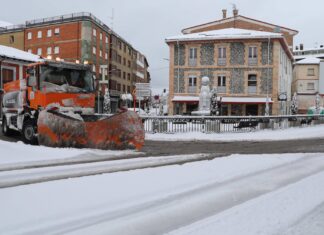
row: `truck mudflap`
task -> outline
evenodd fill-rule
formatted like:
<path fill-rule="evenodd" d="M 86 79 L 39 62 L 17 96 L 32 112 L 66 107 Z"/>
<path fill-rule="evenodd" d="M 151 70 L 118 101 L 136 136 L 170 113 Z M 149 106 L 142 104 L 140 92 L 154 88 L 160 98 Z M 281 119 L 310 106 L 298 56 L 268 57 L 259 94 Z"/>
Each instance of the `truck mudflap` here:
<path fill-rule="evenodd" d="M 144 144 L 144 128 L 142 120 L 135 112 L 125 111 L 119 113 L 112 116 L 94 115 L 88 115 L 76 117 L 54 111 L 42 110 L 39 115 L 37 124 L 38 134 L 38 140 L 40 145 L 52 147 L 66 147 L 85 148 L 104 149 L 102 150 L 115 149 L 119 150 L 128 149 L 135 149 L 140 150 Z"/>

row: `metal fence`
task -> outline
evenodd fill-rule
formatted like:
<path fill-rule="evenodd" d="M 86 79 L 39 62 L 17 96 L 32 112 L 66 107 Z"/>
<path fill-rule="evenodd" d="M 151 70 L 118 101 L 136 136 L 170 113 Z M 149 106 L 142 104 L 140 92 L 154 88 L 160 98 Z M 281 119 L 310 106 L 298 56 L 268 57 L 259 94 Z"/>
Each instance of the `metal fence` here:
<path fill-rule="evenodd" d="M 315 125 L 324 124 L 324 115 L 296 115 L 292 116 L 222 116 L 224 117 L 218 116 L 217 117 L 211 116 L 198 117 L 192 116 L 167 116 L 163 117 L 159 116 L 142 116 L 145 132 L 150 133 L 176 133 L 183 132 L 181 133 L 192 132 L 215 133 L 240 132 L 247 132 L 266 129 L 284 129 L 292 127 L 299 127 Z"/>

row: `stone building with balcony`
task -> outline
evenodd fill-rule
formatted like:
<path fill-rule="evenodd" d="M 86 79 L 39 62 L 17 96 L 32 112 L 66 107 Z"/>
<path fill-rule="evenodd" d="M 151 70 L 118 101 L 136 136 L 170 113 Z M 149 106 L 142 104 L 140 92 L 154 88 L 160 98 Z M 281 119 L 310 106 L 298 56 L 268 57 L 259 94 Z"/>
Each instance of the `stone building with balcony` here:
<path fill-rule="evenodd" d="M 181 31 L 185 34 L 167 38 L 165 42 L 169 45 L 170 55 L 169 88 L 169 114 L 189 114 L 193 111 L 197 110 L 202 77 L 207 76 L 210 80 L 210 88 L 217 90 L 218 97 L 222 97 L 222 115 L 264 115 L 267 102 L 270 107 L 270 114 L 286 114 L 289 109 L 289 101 L 291 97 L 292 68 L 293 56 L 289 42 L 292 42 L 292 36 L 298 31 L 288 29 L 248 18 L 249 23 L 245 25 L 241 16 L 241 26 L 246 26 L 250 29 L 235 27 L 240 25 L 233 22 L 238 15 L 223 19 L 223 26 L 218 20 L 214 25 L 217 29 L 213 28 L 213 22 L 205 25 L 209 27 L 198 26 L 189 28 Z M 278 101 L 279 94 L 285 94 L 287 101 Z M 263 26 L 263 31 L 251 29 L 256 28 Z"/>

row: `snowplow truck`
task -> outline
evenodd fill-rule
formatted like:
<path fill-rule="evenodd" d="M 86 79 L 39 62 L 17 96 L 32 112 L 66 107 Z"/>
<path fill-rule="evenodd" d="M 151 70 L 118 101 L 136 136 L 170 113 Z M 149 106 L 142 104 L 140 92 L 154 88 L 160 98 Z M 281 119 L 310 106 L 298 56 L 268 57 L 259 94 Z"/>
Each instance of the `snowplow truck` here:
<path fill-rule="evenodd" d="M 5 84 L 3 89 L 2 110 L 3 115 L 2 120 L 2 131 L 4 135 L 11 135 L 14 131 L 18 131 L 22 134 L 23 141 L 29 144 L 38 144 L 51 147 L 66 147 L 108 149 L 140 149 L 144 143 L 144 130 L 142 120 L 137 114 L 126 109 L 119 110 L 118 114 L 110 115 L 103 115 L 95 114 L 95 80 L 89 65 L 77 64 L 65 62 L 51 61 L 46 60 L 41 62 L 29 65 L 27 69 L 25 78 L 11 82 Z"/>

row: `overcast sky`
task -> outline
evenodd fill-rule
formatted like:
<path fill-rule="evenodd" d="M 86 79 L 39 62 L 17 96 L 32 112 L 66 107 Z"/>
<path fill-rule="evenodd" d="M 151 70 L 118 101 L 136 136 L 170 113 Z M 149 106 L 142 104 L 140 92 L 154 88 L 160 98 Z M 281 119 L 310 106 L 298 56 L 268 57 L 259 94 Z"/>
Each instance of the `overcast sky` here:
<path fill-rule="evenodd" d="M 324 32 L 323 27 L 324 21 L 322 17 L 324 6 L 324 0 L 232 0 L 228 1 L 224 0 L 25 0 L 0 0 L 0 20 L 18 24 L 28 20 L 84 11 L 92 13 L 109 26 L 111 26 L 111 13 L 113 8 L 115 13 L 114 26 L 114 30 L 122 36 L 136 48 L 147 56 L 150 67 L 153 88 L 168 88 L 168 61 L 163 59 L 169 57 L 168 48 L 164 41 L 166 37 L 180 34 L 181 29 L 191 26 L 216 20 L 222 17 L 222 9 L 227 8 L 231 17 L 232 7 L 231 3 L 235 3 L 239 10 L 239 14 L 256 19 L 298 30 L 299 34 L 295 38 L 295 45 L 302 43 L 307 47 L 314 47 L 316 43 L 319 45 L 324 43 Z"/>

